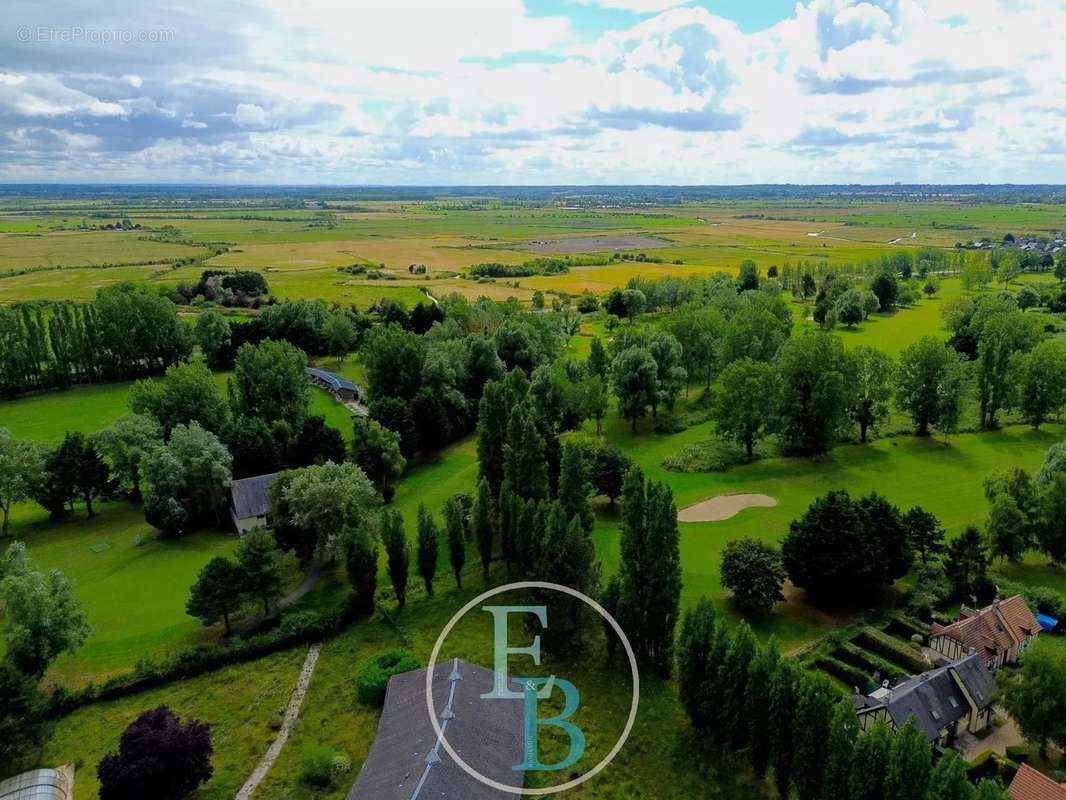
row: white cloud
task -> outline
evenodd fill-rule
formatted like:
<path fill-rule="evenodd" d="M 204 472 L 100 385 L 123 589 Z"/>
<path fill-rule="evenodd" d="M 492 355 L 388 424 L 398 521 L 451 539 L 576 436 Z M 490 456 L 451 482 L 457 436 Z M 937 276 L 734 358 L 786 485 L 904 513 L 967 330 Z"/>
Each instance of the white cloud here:
<path fill-rule="evenodd" d="M 693 0 L 577 0 L 580 4 L 629 11 L 637 13 L 651 13 L 663 11 L 683 5 L 689 4 Z"/>
<path fill-rule="evenodd" d="M 650 14 L 626 29 L 607 31 L 592 40 L 577 37 L 567 16 L 531 17 L 521 0 L 463 0 L 446 6 L 436 0 L 275 0 L 249 7 L 230 2 L 189 6 L 190 19 L 215 10 L 231 23 L 201 58 L 183 58 L 164 47 L 137 51 L 139 62 L 112 68 L 92 56 L 54 48 L 48 61 L 28 66 L 43 50 L 26 51 L 15 69 L 0 57 L 0 131 L 14 155 L 0 160 L 0 178 L 58 168 L 71 179 L 169 179 L 440 183 L 513 182 L 637 182 L 1039 181 L 1066 174 L 1066 152 L 1054 143 L 1066 139 L 1066 90 L 1060 46 L 1066 35 L 1066 0 L 1021 4 L 1002 0 L 802 0 L 791 18 L 755 34 L 705 9 L 672 0 L 580 0 L 586 4 Z"/>
<path fill-rule="evenodd" d="M 247 130 L 267 130 L 273 126 L 270 112 L 258 105 L 249 103 L 239 103 L 233 116 L 234 122 L 239 128 Z"/>

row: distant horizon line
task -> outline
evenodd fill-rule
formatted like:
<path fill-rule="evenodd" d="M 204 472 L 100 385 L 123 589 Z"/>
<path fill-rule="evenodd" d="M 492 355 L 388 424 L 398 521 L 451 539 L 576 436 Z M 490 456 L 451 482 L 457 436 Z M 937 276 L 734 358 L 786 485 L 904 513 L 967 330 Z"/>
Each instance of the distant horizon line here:
<path fill-rule="evenodd" d="M 1066 183 L 977 183 L 971 182 L 949 183 L 910 183 L 896 182 L 864 183 L 860 182 L 840 183 L 795 182 L 757 183 L 327 183 L 323 182 L 289 183 L 194 182 L 186 181 L 0 181 L 0 188 L 17 187 L 181 187 L 204 188 L 255 188 L 392 189 L 596 189 L 654 188 L 701 189 L 785 188 L 789 187 L 810 188 L 995 188 L 1045 188 L 1066 189 Z"/>

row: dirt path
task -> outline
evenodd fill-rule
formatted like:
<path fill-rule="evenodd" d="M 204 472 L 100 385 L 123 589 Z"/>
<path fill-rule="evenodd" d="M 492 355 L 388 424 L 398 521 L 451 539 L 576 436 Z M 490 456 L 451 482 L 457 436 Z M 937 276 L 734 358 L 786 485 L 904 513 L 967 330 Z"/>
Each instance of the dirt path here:
<path fill-rule="evenodd" d="M 280 600 L 274 613 L 276 614 L 294 604 L 311 591 L 320 579 L 324 569 L 324 564 L 316 564 L 300 585 Z M 234 635 L 246 636 L 255 630 L 267 617 L 255 617 L 242 623 L 234 629 Z"/>
<path fill-rule="evenodd" d="M 321 645 L 316 644 L 311 646 L 302 668 L 295 688 L 288 704 L 281 727 L 276 738 L 245 784 L 235 796 L 235 800 L 248 800 L 276 761 L 299 718 L 299 712 L 317 663 Z"/>
<path fill-rule="evenodd" d="M 773 507 L 778 504 L 776 498 L 763 494 L 733 494 L 731 495 L 720 495 L 689 506 L 680 510 L 677 517 L 680 522 L 696 522 L 719 521 L 731 518 L 744 509 L 752 507 Z"/>

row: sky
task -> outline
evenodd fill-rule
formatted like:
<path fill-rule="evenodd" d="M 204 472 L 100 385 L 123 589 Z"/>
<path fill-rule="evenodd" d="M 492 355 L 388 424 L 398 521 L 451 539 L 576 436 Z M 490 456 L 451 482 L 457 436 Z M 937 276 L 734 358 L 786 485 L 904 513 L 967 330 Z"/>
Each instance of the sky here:
<path fill-rule="evenodd" d="M 5 0 L 0 25 L 0 182 L 130 182 L 447 185 L 857 183 L 1066 183 L 1066 0 L 391 0 L 140 0 L 133 4 L 82 0 Z"/>

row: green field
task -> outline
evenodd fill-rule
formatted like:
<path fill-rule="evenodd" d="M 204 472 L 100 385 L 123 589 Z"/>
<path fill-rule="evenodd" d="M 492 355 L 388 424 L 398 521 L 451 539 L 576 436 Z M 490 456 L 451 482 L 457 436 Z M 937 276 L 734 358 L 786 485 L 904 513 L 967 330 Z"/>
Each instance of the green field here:
<path fill-rule="evenodd" d="M 12 511 L 10 537 L 26 542 L 29 555 L 39 569 L 60 569 L 74 584 L 74 595 L 82 604 L 93 633 L 76 654 L 61 656 L 49 672 L 46 681 L 77 687 L 131 668 L 140 658 L 156 658 L 199 642 L 215 638 L 216 632 L 203 629 L 199 621 L 185 614 L 188 591 L 201 568 L 213 557 L 231 555 L 237 544 L 236 535 L 221 531 L 203 531 L 175 540 L 164 540 L 145 522 L 140 508 L 123 502 L 99 503 L 99 514 L 87 520 L 81 506 L 69 520 L 53 524 L 37 506 L 22 505 Z"/>
<path fill-rule="evenodd" d="M 260 269 L 277 298 L 317 299 L 365 308 L 386 297 L 412 306 L 430 294 L 529 300 L 536 289 L 552 294 L 604 293 L 633 279 L 735 272 L 744 258 L 768 266 L 851 267 L 903 249 L 954 248 L 955 242 L 1066 229 L 1063 206 L 964 202 L 850 201 L 829 197 L 818 200 L 720 201 L 642 208 L 561 208 L 553 204 L 507 204 L 490 198 L 334 203 L 318 209 L 271 204 L 117 203 L 106 208 L 107 222 L 127 216 L 142 227 L 139 231 L 83 230 L 83 220 L 106 221 L 94 201 L 32 204 L 0 216 L 0 303 L 91 298 L 99 287 L 133 279 L 164 289 L 196 281 L 207 268 Z M 684 473 L 666 470 L 663 460 L 715 436 L 713 424 L 699 421 L 679 433 L 657 433 L 646 419 L 635 434 L 612 406 L 602 434 L 642 467 L 649 478 L 669 483 L 679 509 L 717 495 L 753 492 L 772 496 L 776 507 L 748 509 L 725 521 L 680 524 L 684 608 L 707 595 L 731 618 L 740 618 L 718 578 L 725 543 L 745 536 L 776 544 L 816 497 L 839 487 L 858 495 L 877 490 L 903 510 L 919 504 L 936 515 L 951 535 L 987 520 L 983 477 L 1002 466 L 1039 467 L 1049 446 L 1066 438 L 1061 420 L 1035 432 L 1006 413 L 1002 430 L 923 439 L 909 435 L 909 420 L 895 410 L 880 437 L 866 445 L 844 444 L 818 459 L 769 457 L 722 472 Z M 83 648 L 55 662 L 44 684 L 76 688 L 198 643 L 219 640 L 219 626 L 206 629 L 184 612 L 190 584 L 211 557 L 231 554 L 238 542 L 223 518 L 216 529 L 171 540 L 161 539 L 131 502 L 100 502 L 98 517 L 51 522 L 37 505 L 19 504 L 12 512 L 11 537 L 25 541 L 37 566 L 67 574 L 94 630 Z M 476 546 L 470 544 L 462 590 L 457 590 L 445 546 L 440 551 L 436 596 L 428 598 L 413 562 L 408 606 L 396 612 L 382 556 L 379 613 L 326 642 L 298 726 L 255 798 L 342 800 L 373 740 L 379 712 L 359 705 L 354 678 L 370 655 L 400 645 L 425 660 L 448 617 L 483 588 Z M 38 763 L 76 762 L 78 800 L 96 797 L 95 765 L 137 713 L 161 703 L 213 725 L 215 778 L 194 796 L 201 800 L 232 797 L 271 742 L 307 648 L 298 648 L 116 701 L 93 704 L 57 721 Z M 726 760 L 689 727 L 673 683 L 644 676 L 642 709 L 632 738 L 610 771 L 571 795 L 582 800 L 620 798 L 745 800 L 767 796 L 741 763 Z M 127 412 L 130 381 L 37 394 L 0 403 L 0 428 L 52 446 L 68 431 L 94 432 Z M 438 515 L 451 494 L 473 492 L 478 474 L 476 438 L 468 436 L 430 457 L 414 458 L 396 488 L 395 503 L 413 540 L 421 503 Z M 957 277 L 943 277 L 938 295 L 836 332 L 848 347 L 871 345 L 894 355 L 926 335 L 946 340 L 943 307 L 969 295 Z M 623 724 L 630 687 L 597 645 L 552 665 L 596 697 L 581 719 L 593 755 L 606 751 Z M 786 601 L 751 622 L 762 638 L 772 635 L 791 653 L 872 612 L 867 608 L 821 610 L 789 587 Z M 604 266 L 572 267 L 567 273 L 475 282 L 464 270 L 481 262 L 519 263 L 550 252 L 615 253 L 623 254 Z M 348 755 L 355 768 L 333 790 L 313 790 L 300 782 L 304 753 L 317 745 Z M 617 511 L 600 498 L 592 537 L 606 578 L 618 569 L 620 528 Z M 1020 584 L 1066 590 L 1066 573 L 1031 553 L 1021 564 L 992 566 Z M 296 609 L 338 609 L 351 590 L 343 565 L 334 564 Z M 488 638 L 473 619 L 457 627 L 445 652 L 488 664 Z M 352 441 L 352 414 L 324 391 L 313 389 L 310 408 Z M 593 336 L 609 338 L 603 315 L 588 316 L 565 350 L 566 357 L 585 359 Z M 367 371 L 357 352 L 339 366 L 332 357 L 315 362 L 365 384 Z M 789 297 L 797 334 L 812 328 L 812 306 Z M 702 413 L 692 404 L 704 387 L 693 385 L 676 414 Z M 378 279 L 337 270 L 352 264 L 382 271 Z M 1026 274 L 1018 282 L 1045 282 L 1052 276 Z M 663 263 L 638 261 L 642 248 Z M 652 326 L 668 317 L 662 313 L 643 318 Z M 634 246 L 606 247 L 605 236 Z M 215 379 L 223 389 L 230 373 L 218 372 Z M 148 241 L 169 225 L 165 241 Z M 497 564 L 491 582 L 506 578 Z M 193 324 L 197 307 L 182 314 Z"/>
<path fill-rule="evenodd" d="M 40 756 L 40 763 L 52 765 L 74 761 L 76 769 L 74 800 L 93 800 L 98 797 L 99 786 L 96 775 L 96 766 L 104 755 L 117 749 L 120 733 L 143 711 L 165 704 L 183 718 L 195 718 L 208 722 L 212 728 L 214 777 L 194 795 L 200 800 L 221 800 L 234 797 L 273 740 L 307 650 L 299 648 L 142 693 L 125 699 L 98 703 L 75 712 L 59 722 Z"/>

